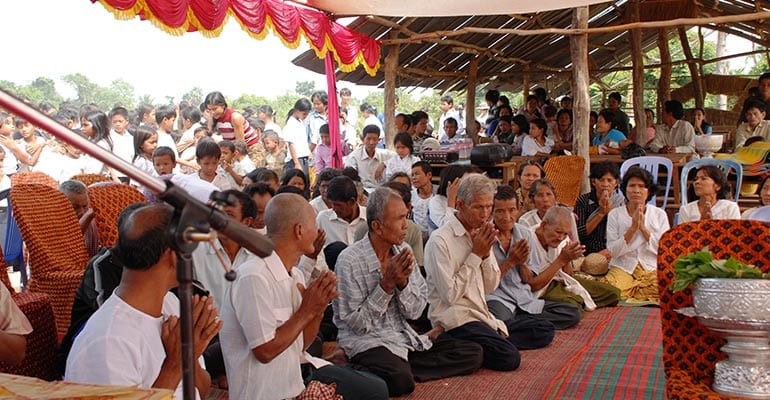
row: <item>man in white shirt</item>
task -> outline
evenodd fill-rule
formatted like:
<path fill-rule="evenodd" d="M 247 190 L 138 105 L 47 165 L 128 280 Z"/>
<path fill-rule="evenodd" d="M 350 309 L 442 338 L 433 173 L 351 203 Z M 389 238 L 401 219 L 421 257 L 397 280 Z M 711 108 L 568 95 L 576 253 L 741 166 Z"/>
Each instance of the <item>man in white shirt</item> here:
<path fill-rule="evenodd" d="M 665 101 L 664 108 L 664 112 L 662 118 L 663 124 L 657 126 L 655 139 L 650 143 L 649 148 L 654 152 L 663 154 L 672 153 L 695 153 L 695 132 L 693 126 L 687 121 L 683 120 L 684 114 L 683 106 L 681 102 L 674 100 Z"/>
<path fill-rule="evenodd" d="M 319 233 L 314 222 L 315 214 L 306 200 L 299 195 L 284 193 L 276 196 L 267 204 L 266 219 L 268 233 L 275 245 L 274 253 L 264 258 L 255 258 L 237 267 L 237 279 L 227 288 L 221 316 L 226 326 L 220 335 L 229 384 L 229 394 L 232 399 L 279 399 L 294 398 L 304 390 L 304 381 L 318 380 L 324 383 L 337 383 L 337 393 L 348 399 L 387 399 L 387 389 L 384 382 L 373 375 L 330 364 L 323 360 L 312 357 L 304 351 L 316 337 L 323 314 L 329 302 L 340 294 L 336 290 L 337 280 L 332 271 L 321 271 L 311 284 L 295 266 L 303 255 L 315 259 L 321 249 L 315 244 Z"/>
<path fill-rule="evenodd" d="M 358 172 L 362 182 L 365 188 L 372 189 L 380 185 L 384 180 L 384 168 L 381 168 L 390 156 L 390 151 L 377 148 L 380 138 L 380 128 L 373 125 L 368 125 L 364 127 L 362 136 L 364 145 L 352 152 L 345 160 L 345 166 L 355 168 Z"/>
<path fill-rule="evenodd" d="M 430 306 L 429 317 L 434 327 L 440 327 L 454 338 L 476 342 L 484 348 L 483 367 L 493 370 L 508 371 L 517 369 L 520 364 L 520 354 L 514 343 L 510 341 L 505 323 L 494 316 L 488 309 L 485 296 L 496 289 L 500 281 L 500 270 L 492 251 L 496 236 L 494 227 L 490 222 L 496 185 L 488 178 L 476 173 L 464 175 L 459 185 L 456 205 L 457 213 L 450 216 L 446 223 L 432 234 L 425 247 L 425 268 L 429 292 L 428 299 Z"/>
<path fill-rule="evenodd" d="M 765 120 L 766 116 L 766 104 L 760 101 L 751 99 L 747 101 L 745 116 L 747 122 L 740 124 L 736 130 L 735 137 L 735 150 L 744 146 L 747 139 L 756 136 L 761 137 L 763 141 L 770 142 L 770 121 Z"/>
<path fill-rule="evenodd" d="M 224 261 L 230 269 L 243 263 L 256 256 L 243 247 L 237 242 L 224 235 L 219 233 L 213 244 L 209 242 L 200 242 L 192 254 L 194 266 L 194 276 L 210 293 L 217 308 L 221 308 L 222 301 L 226 287 L 229 283 L 224 277 L 225 271 L 219 258 L 217 252 L 224 256 Z M 256 205 L 254 200 L 246 193 L 236 190 L 226 190 L 221 194 L 234 197 L 238 204 L 223 206 L 223 212 L 233 219 L 247 226 L 251 225 L 253 220 L 256 216 Z"/>
<path fill-rule="evenodd" d="M 124 266 L 121 281 L 111 297 L 93 314 L 75 340 L 67 360 L 65 380 L 93 384 L 163 388 L 176 390 L 175 398 L 182 398 L 181 382 L 182 378 L 180 332 L 178 302 L 168 291 L 178 285 L 176 277 L 176 255 L 170 247 L 170 240 L 166 232 L 174 210 L 170 206 L 160 203 L 139 208 L 130 214 L 119 228 L 118 240 L 112 256 Z M 194 356 L 199 358 L 210 341 L 222 327 L 211 297 L 193 298 L 193 316 Z M 211 381 L 208 374 L 197 362 L 194 367 L 196 387 L 200 399 L 205 397 Z"/>
<path fill-rule="evenodd" d="M 342 242 L 347 245 L 354 243 L 354 233 L 358 227 L 366 225 L 366 209 L 358 204 L 358 198 L 357 189 L 354 181 L 350 178 L 346 176 L 337 176 L 330 181 L 327 190 L 327 198 L 332 207 L 319 213 L 316 220 L 318 227 L 326 232 L 326 239 L 324 247 L 334 242 Z"/>

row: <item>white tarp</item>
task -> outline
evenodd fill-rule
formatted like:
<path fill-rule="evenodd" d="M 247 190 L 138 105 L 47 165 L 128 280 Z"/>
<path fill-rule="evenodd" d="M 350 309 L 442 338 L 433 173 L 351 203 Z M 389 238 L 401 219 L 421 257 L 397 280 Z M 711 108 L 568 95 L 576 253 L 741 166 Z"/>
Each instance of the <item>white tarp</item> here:
<path fill-rule="evenodd" d="M 298 3 L 341 16 L 359 16 L 372 15 L 394 17 L 436 17 L 482 15 L 497 15 L 520 14 L 571 8 L 606 2 L 608 0 L 491 0 L 483 1 L 461 0 L 292 0 Z"/>

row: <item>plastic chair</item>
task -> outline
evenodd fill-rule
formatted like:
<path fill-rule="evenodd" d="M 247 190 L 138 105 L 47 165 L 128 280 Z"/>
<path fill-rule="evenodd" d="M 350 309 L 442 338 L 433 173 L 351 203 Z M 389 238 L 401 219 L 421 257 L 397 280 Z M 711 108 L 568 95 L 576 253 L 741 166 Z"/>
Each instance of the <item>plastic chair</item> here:
<path fill-rule="evenodd" d="M 674 310 L 693 306 L 691 288 L 672 294 L 668 288 L 674 277 L 674 264 L 678 257 L 708 247 L 715 259 L 724 259 L 731 256 L 742 262 L 756 265 L 764 272 L 770 272 L 770 224 L 758 221 L 742 220 L 702 220 L 702 221 L 683 223 L 663 234 L 659 242 L 658 270 L 663 346 L 662 356 L 664 365 L 666 394 L 669 400 L 714 399 L 734 398 L 713 391 L 711 386 L 716 362 L 725 359 L 726 355 L 719 350 L 726 342 L 693 318 L 679 314 Z"/>
<path fill-rule="evenodd" d="M 13 210 L 22 236 L 29 252 L 29 260 L 30 276 L 28 290 L 47 294 L 51 298 L 58 331 L 61 335 L 65 334 L 70 323 L 71 309 L 76 290 L 80 282 L 88 260 L 83 236 L 74 210 L 64 194 L 48 186 L 36 184 L 20 184 L 11 188 L 10 196 Z"/>
<path fill-rule="evenodd" d="M 631 166 L 638 166 L 650 172 L 656 181 L 659 175 L 660 167 L 662 166 L 666 168 L 666 179 L 667 181 L 663 198 L 661 209 L 665 210 L 672 181 L 672 176 L 674 172 L 673 163 L 670 159 L 658 156 L 643 156 L 631 158 L 625 161 L 621 164 L 620 171 L 621 178 Z M 657 206 L 657 192 L 650 200 L 648 204 Z"/>
<path fill-rule="evenodd" d="M 571 155 L 569 156 L 558 156 L 549 158 L 544 165 L 544 169 L 546 173 L 546 178 L 553 183 L 556 189 L 556 201 L 565 204 L 570 207 L 574 207 L 576 201 L 580 194 L 581 182 L 583 177 L 585 164 L 586 160 L 582 156 Z"/>
<path fill-rule="evenodd" d="M 139 190 L 132 186 L 125 184 L 109 184 L 98 186 L 92 186 L 88 188 L 90 204 L 94 212 L 94 218 L 97 225 L 100 247 L 111 247 L 116 244 L 118 235 L 117 222 L 118 215 L 127 206 L 133 203 L 142 202 L 146 201 L 145 197 Z"/>
<path fill-rule="evenodd" d="M 47 380 L 52 380 L 57 378 L 54 366 L 55 351 L 57 344 L 57 334 L 54 315 L 50 299 L 46 294 L 29 292 L 15 293 L 7 273 L 7 267 L 0 255 L 0 282 L 6 286 L 11 293 L 12 299 L 27 318 L 32 326 L 33 330 L 27 337 L 26 354 L 24 360 L 18 364 L 9 364 L 0 362 L 0 372 L 11 374 L 29 376 Z"/>
<path fill-rule="evenodd" d="M 735 194 L 734 201 L 738 202 L 740 194 L 740 188 L 742 183 L 743 171 L 742 165 L 733 160 L 725 159 L 717 159 L 709 158 L 707 159 L 703 159 L 693 160 L 689 162 L 682 168 L 680 182 L 681 199 L 683 205 L 688 203 L 687 196 L 687 180 L 689 172 L 693 169 L 697 169 L 706 165 L 714 165 L 720 168 L 726 176 L 732 171 L 736 175 Z"/>

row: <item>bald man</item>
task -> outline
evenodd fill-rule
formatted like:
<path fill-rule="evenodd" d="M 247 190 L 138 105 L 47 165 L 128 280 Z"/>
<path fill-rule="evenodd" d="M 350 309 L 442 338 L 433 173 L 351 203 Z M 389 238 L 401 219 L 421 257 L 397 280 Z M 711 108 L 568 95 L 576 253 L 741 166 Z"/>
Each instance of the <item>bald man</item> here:
<path fill-rule="evenodd" d="M 226 289 L 221 316 L 225 324 L 220 337 L 228 378 L 229 394 L 232 399 L 277 399 L 294 398 L 305 389 L 304 383 L 314 380 L 327 384 L 336 383 L 337 393 L 348 399 L 388 399 L 388 392 L 384 381 L 374 375 L 335 365 L 311 356 L 305 351 L 317 335 L 323 313 L 330 301 L 339 295 L 336 289 L 337 280 L 333 272 L 327 270 L 319 271 L 314 280 L 308 283 L 297 265 L 303 255 L 315 260 L 321 248 L 317 240 L 321 234 L 315 224 L 315 212 L 302 196 L 282 192 L 268 202 L 265 213 L 265 220 L 268 234 L 275 246 L 274 253 L 264 258 L 254 258 L 238 266 L 236 280 Z"/>
<path fill-rule="evenodd" d="M 119 227 L 118 241 L 112 252 L 114 260 L 123 266 L 121 281 L 110 297 L 91 317 L 75 340 L 67 360 L 65 380 L 93 384 L 163 388 L 175 390 L 175 398 L 182 398 L 181 380 L 182 376 L 179 313 L 179 301 L 168 291 L 178 285 L 176 277 L 176 255 L 170 247 L 170 239 L 166 233 L 174 209 L 164 204 L 154 204 L 142 207 L 131 213 Z M 222 325 L 211 297 L 199 298 L 195 296 L 193 300 L 194 356 L 198 359 Z M 204 399 L 211 381 L 207 372 L 196 362 L 195 369 L 195 381 L 199 397 Z"/>

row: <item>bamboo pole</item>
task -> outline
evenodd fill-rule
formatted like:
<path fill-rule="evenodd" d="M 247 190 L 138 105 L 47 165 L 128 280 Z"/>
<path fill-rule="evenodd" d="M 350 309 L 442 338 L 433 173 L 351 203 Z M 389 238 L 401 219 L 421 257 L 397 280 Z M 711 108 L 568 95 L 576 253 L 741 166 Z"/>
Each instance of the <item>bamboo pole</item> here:
<path fill-rule="evenodd" d="M 397 72 L 399 64 L 399 56 L 400 46 L 396 45 L 388 46 L 388 53 L 385 58 L 384 69 L 385 84 L 384 93 L 384 102 L 385 136 L 386 146 L 391 149 L 393 148 L 393 140 L 396 134 L 395 115 L 396 106 L 395 93 L 397 77 Z M 396 36 L 397 32 L 392 32 L 391 35 Z"/>
<path fill-rule="evenodd" d="M 634 117 L 636 132 L 636 143 L 643 147 L 646 145 L 646 115 L 644 111 L 644 71 L 641 33 L 641 29 L 633 29 L 631 32 L 632 39 L 631 44 L 632 64 L 633 70 L 632 76 L 633 84 L 633 90 L 632 94 Z M 639 0 L 637 0 L 631 5 L 635 20 L 639 21 Z"/>
<path fill-rule="evenodd" d="M 658 34 L 657 43 L 661 59 L 660 68 L 660 77 L 658 83 L 657 109 L 658 121 L 660 119 L 665 101 L 670 100 L 670 84 L 672 74 L 670 50 L 668 43 L 668 33 L 666 29 L 659 29 Z"/>
<path fill-rule="evenodd" d="M 581 193 L 586 193 L 590 190 L 588 178 L 590 165 L 589 158 L 589 142 L 590 138 L 589 121 L 590 106 L 589 89 L 588 48 L 588 34 L 570 37 L 570 52 L 573 63 L 572 67 L 574 84 L 573 109 L 573 124 L 575 128 L 573 134 L 573 149 L 575 153 L 585 159 L 583 178 L 581 184 Z M 589 11 L 588 6 L 573 8 L 572 26 L 583 28 L 587 27 Z"/>
<path fill-rule="evenodd" d="M 679 36 L 685 57 L 688 61 L 687 65 L 690 72 L 694 90 L 695 106 L 703 108 L 704 106 L 704 94 L 703 85 L 696 61 L 694 60 L 688 39 L 684 28 L 678 28 Z"/>
<path fill-rule="evenodd" d="M 550 28 L 526 30 L 470 27 L 466 27 L 452 31 L 438 31 L 412 35 L 408 38 L 390 39 L 383 40 L 382 45 L 402 44 L 411 43 L 423 40 L 477 33 L 499 35 L 510 35 L 525 36 L 548 35 L 552 34 L 573 36 L 574 35 L 588 35 L 602 33 L 626 31 L 633 29 L 650 29 L 705 25 L 716 25 L 728 23 L 770 19 L 770 11 L 749 13 L 725 16 L 694 18 L 679 18 L 671 20 L 638 22 L 609 26 L 592 28 L 574 28 L 570 29 L 558 28 Z"/>
<path fill-rule="evenodd" d="M 468 72 L 466 90 L 465 118 L 466 136 L 470 138 L 474 143 L 478 143 L 478 133 L 476 129 L 469 129 L 469 127 L 475 127 L 475 101 L 478 66 L 478 57 L 473 57 L 470 61 Z"/>
<path fill-rule="evenodd" d="M 526 65 L 523 77 L 523 91 L 522 89 L 523 100 L 524 104 L 526 104 L 526 100 L 530 93 L 531 79 L 531 69 L 530 65 Z"/>

